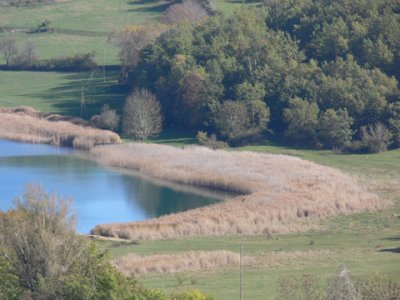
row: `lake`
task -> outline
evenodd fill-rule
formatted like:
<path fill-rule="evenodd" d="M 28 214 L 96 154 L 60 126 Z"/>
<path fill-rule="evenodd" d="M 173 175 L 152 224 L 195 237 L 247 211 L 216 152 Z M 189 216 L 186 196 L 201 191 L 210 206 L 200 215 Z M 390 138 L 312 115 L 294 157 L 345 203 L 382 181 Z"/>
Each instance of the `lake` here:
<path fill-rule="evenodd" d="M 80 158 L 79 152 L 72 149 L 55 147 L 47 145 L 18 143 L 0 140 L 0 210 L 6 211 L 12 207 L 14 198 L 21 196 L 27 184 L 32 183 L 37 185 L 42 184 L 44 189 L 59 196 L 73 199 L 73 207 L 78 217 L 77 232 L 82 233 L 88 233 L 95 225 L 100 224 L 117 222 L 138 221 L 186 210 L 214 203 L 219 200 L 217 196 L 196 190 L 187 190 L 181 187 L 173 187 L 147 180 L 133 174 L 103 167 L 92 161 Z"/>

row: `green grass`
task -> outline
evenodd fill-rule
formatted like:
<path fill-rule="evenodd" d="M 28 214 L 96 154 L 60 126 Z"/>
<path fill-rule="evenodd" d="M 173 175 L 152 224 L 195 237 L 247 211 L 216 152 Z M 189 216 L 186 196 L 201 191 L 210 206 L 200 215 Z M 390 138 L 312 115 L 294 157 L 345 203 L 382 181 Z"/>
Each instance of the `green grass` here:
<path fill-rule="evenodd" d="M 108 71 L 106 68 L 106 77 L 104 81 L 102 72 L 94 73 L 92 78 L 90 72 L 68 73 L 48 72 L 0 71 L 0 106 L 9 107 L 21 106 L 22 105 L 31 106 L 43 112 L 51 112 L 70 115 L 81 116 L 81 103 L 82 87 L 85 87 L 84 92 L 84 96 L 86 107 L 86 114 L 83 110 L 83 117 L 89 117 L 100 112 L 102 105 L 106 103 L 115 108 L 120 108 L 128 92 L 117 84 L 118 71 Z"/>

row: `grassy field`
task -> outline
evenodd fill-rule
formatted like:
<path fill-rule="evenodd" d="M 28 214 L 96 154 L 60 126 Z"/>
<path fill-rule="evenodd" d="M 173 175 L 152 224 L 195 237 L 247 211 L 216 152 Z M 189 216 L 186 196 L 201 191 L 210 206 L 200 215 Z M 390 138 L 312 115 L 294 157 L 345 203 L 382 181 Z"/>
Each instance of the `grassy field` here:
<path fill-rule="evenodd" d="M 105 75 L 105 81 L 102 70 L 94 73 L 89 72 L 69 73 L 47 72 L 4 71 L 0 72 L 0 107 L 30 106 L 43 112 L 52 112 L 77 116 L 81 116 L 81 109 L 82 87 L 84 90 L 84 98 L 86 106 L 86 110 L 82 108 L 82 117 L 86 118 L 99 113 L 102 105 L 106 103 L 115 108 L 121 108 L 128 91 L 121 86 L 117 84 L 118 70 L 106 70 Z"/>
<path fill-rule="evenodd" d="M 316 275 L 325 280 L 344 265 L 348 268 L 355 277 L 366 280 L 376 274 L 387 276 L 400 284 L 400 271 L 398 267 L 400 248 L 400 183 L 400 150 L 371 155 L 345 155 L 327 151 L 303 150 L 287 148 L 280 146 L 269 145 L 263 146 L 246 147 L 239 149 L 294 155 L 326 165 L 338 168 L 356 177 L 382 197 L 389 198 L 394 204 L 391 209 L 379 212 L 335 217 L 324 220 L 319 229 L 301 234 L 248 236 L 235 237 L 199 238 L 180 240 L 152 241 L 141 241 L 129 244 L 113 241 L 98 241 L 102 248 L 109 250 L 112 257 L 116 258 L 131 252 L 146 256 L 164 253 L 170 254 L 201 250 L 208 251 L 223 250 L 239 252 L 242 244 L 244 257 L 255 259 L 253 263 L 245 263 L 244 268 L 243 294 L 245 299 L 274 299 L 279 278 L 290 275 L 307 273 Z M 162 288 L 171 291 L 197 287 L 214 295 L 216 299 L 231 299 L 239 297 L 239 270 L 236 266 L 199 272 L 170 274 L 148 274 L 139 280 L 149 286 Z M 177 140 L 172 138 L 173 143 Z"/>
<path fill-rule="evenodd" d="M 148 22 L 154 22 L 167 7 L 165 1 L 119 0 L 70 0 L 56 3 L 39 5 L 32 7 L 12 7 L 0 6 L 0 38 L 9 37 L 15 38 L 19 46 L 22 50 L 27 42 L 33 42 L 36 46 L 36 51 L 39 58 L 45 59 L 84 53 L 95 52 L 95 60 L 100 65 L 106 64 L 106 80 L 104 84 L 102 72 L 94 74 L 93 79 L 87 81 L 91 76 L 88 72 L 68 73 L 44 72 L 18 72 L 0 71 L 0 106 L 6 107 L 24 105 L 31 106 L 41 111 L 81 116 L 80 104 L 82 87 L 85 87 L 87 111 L 88 117 L 99 112 L 102 105 L 106 103 L 113 107 L 122 107 L 121 103 L 126 97 L 128 92 L 117 85 L 118 70 L 109 71 L 110 67 L 119 63 L 117 51 L 113 45 L 108 42 L 108 37 L 111 32 L 119 30 L 128 24 Z M 32 33 L 15 31 L 15 29 L 27 30 L 37 28 L 44 20 L 50 20 L 54 32 L 30 34 Z M 243 1 L 221 0 L 217 2 L 218 9 L 229 13 L 236 7 L 242 6 Z M 0 55 L 0 64 L 4 64 L 4 57 Z"/>

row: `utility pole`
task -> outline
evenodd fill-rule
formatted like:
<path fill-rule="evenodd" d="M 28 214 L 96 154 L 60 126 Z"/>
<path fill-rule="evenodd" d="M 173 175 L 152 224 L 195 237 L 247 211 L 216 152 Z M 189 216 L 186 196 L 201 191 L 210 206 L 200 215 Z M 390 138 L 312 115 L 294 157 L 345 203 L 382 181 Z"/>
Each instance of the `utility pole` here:
<path fill-rule="evenodd" d="M 104 84 L 106 81 L 105 76 L 106 78 L 105 73 L 105 50 L 103 47 L 103 80 Z"/>
<path fill-rule="evenodd" d="M 83 111 L 85 112 L 85 116 L 87 120 L 87 115 L 85 102 L 84 93 L 84 87 L 82 87 L 81 92 L 81 110 L 80 115 L 82 119 L 83 117 Z"/>
<path fill-rule="evenodd" d="M 240 245 L 240 300 L 243 300 L 242 283 L 243 283 L 242 278 L 242 245 Z"/>

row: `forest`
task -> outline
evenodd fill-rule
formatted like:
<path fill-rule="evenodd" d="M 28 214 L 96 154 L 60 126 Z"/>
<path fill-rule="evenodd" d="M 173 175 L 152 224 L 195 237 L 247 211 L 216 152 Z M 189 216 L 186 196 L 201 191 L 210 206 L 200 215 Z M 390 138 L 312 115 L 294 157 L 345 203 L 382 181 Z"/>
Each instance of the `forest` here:
<path fill-rule="evenodd" d="M 266 139 L 284 142 L 291 145 L 332 149 L 353 152 L 377 152 L 400 146 L 400 95 L 398 81 L 400 77 L 400 8 L 396 0 L 285 0 L 279 1 L 267 0 L 261 5 L 242 7 L 229 16 L 204 10 L 204 14 L 197 13 L 202 8 L 185 8 L 190 1 L 181 4 L 181 10 L 187 12 L 186 18 L 167 10 L 158 24 L 136 25 L 129 26 L 111 39 L 118 47 L 122 66 L 122 80 L 127 82 L 132 89 L 145 88 L 154 93 L 161 103 L 165 127 L 183 127 L 198 131 L 206 137 L 215 136 L 232 146 L 257 143 Z M 200 18 L 190 17 L 193 9 Z"/>

